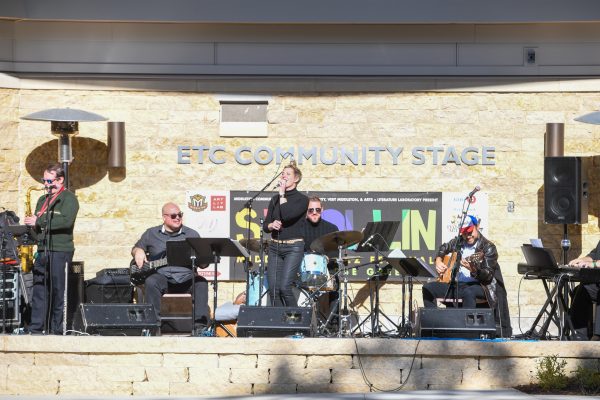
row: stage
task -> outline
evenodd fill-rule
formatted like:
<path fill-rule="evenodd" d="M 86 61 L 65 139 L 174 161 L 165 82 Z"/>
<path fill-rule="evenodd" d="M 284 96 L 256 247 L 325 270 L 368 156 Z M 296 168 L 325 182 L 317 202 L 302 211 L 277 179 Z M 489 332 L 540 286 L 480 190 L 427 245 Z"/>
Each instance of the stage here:
<path fill-rule="evenodd" d="M 402 388 L 406 390 L 482 389 L 507 388 L 529 383 L 535 373 L 537 359 L 554 354 L 568 362 L 566 370 L 570 371 L 579 366 L 595 367 L 598 361 L 598 344 L 593 342 L 542 341 L 503 341 L 414 339 L 338 338 L 262 338 L 58 336 L 4 335 L 2 339 L 1 369 L 3 378 L 0 389 L 0 394 L 13 395 L 181 396 L 316 393 L 361 393 Z"/>

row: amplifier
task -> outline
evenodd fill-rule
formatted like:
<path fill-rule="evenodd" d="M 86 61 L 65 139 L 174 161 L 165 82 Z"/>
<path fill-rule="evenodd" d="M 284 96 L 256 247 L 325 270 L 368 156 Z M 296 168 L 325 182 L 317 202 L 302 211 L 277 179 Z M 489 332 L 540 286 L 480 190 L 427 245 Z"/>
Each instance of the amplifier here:
<path fill-rule="evenodd" d="M 85 295 L 85 301 L 88 303 L 132 303 L 133 299 L 133 288 L 130 284 L 122 285 L 100 285 L 91 283 L 86 280 Z"/>
<path fill-rule="evenodd" d="M 238 314 L 237 332 L 237 337 L 282 337 L 296 335 L 306 337 L 313 337 L 316 329 L 316 318 L 312 307 L 276 307 L 246 306 L 242 305 Z"/>
<path fill-rule="evenodd" d="M 493 309 L 445 308 L 420 308 L 418 316 L 418 327 L 417 331 L 420 337 L 461 338 L 476 338 L 488 339 L 496 337 L 496 329 Z"/>
<path fill-rule="evenodd" d="M 124 336 L 147 336 L 156 334 L 159 324 L 153 306 L 149 304 L 81 304 L 75 325 L 77 330 L 88 334 Z"/>

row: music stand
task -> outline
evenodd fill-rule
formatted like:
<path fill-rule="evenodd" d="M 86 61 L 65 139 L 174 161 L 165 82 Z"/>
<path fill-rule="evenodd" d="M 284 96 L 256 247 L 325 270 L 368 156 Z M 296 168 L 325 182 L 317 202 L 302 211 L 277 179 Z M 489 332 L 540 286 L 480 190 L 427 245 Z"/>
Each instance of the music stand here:
<path fill-rule="evenodd" d="M 211 255 L 214 263 L 213 294 L 213 316 L 211 319 L 210 328 L 213 337 L 215 335 L 217 322 L 222 328 L 226 329 L 220 322 L 218 323 L 214 317 L 217 306 L 218 291 L 217 267 L 222 256 L 231 257 L 244 257 L 249 258 L 250 256 L 246 250 L 238 241 L 228 238 L 187 238 L 186 241 L 192 248 L 196 256 L 199 255 L 206 259 Z M 195 327 L 192 333 L 195 334 Z"/>
<path fill-rule="evenodd" d="M 383 315 L 396 329 L 400 329 L 388 316 L 379 309 L 379 291 L 380 275 L 381 271 L 379 261 L 379 257 L 382 251 L 389 251 L 389 244 L 392 242 L 401 221 L 379 221 L 377 222 L 368 222 L 363 231 L 363 239 L 358 246 L 356 252 L 368 252 L 375 251 L 375 290 L 370 292 L 370 302 L 371 310 L 369 314 L 356 328 L 357 330 L 369 317 L 371 321 L 371 336 L 380 335 L 379 315 Z"/>
<path fill-rule="evenodd" d="M 412 336 L 412 325 L 408 323 L 408 330 L 406 329 L 405 320 L 405 311 L 406 307 L 405 300 L 406 284 L 407 276 L 408 280 L 409 309 L 408 313 L 409 317 L 409 321 L 414 321 L 411 304 L 412 306 L 413 280 L 415 278 L 420 278 L 425 279 L 434 278 L 438 276 L 437 272 L 428 264 L 419 258 L 412 257 L 396 256 L 394 251 L 384 258 L 384 259 L 392 269 L 401 274 L 403 278 L 402 283 L 402 300 L 401 304 L 402 310 L 402 322 L 398 329 L 400 335 L 408 336 Z M 400 332 L 401 327 L 404 332 Z"/>

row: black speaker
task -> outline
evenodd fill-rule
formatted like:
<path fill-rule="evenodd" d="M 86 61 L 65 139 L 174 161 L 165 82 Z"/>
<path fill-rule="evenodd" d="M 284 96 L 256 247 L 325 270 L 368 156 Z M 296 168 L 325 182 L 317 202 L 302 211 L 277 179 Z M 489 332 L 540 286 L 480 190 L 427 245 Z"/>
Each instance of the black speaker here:
<path fill-rule="evenodd" d="M 316 323 L 315 315 L 312 307 L 272 307 L 250 306 L 241 306 L 238 317 L 237 332 L 237 337 L 277 337 L 294 336 L 313 337 L 315 333 Z"/>
<path fill-rule="evenodd" d="M 76 330 L 85 333 L 90 334 L 114 336 L 144 336 L 153 335 L 157 332 L 159 325 L 153 306 L 149 304 L 81 304 L 76 322 Z"/>
<path fill-rule="evenodd" d="M 461 338 L 494 338 L 496 335 L 496 329 L 493 310 L 489 309 L 447 308 L 419 308 L 418 322 L 419 326 L 418 332 L 420 337 Z"/>
<path fill-rule="evenodd" d="M 67 329 L 72 329 L 74 321 L 80 305 L 84 302 L 84 261 L 72 261 L 71 265 L 69 266 L 67 280 Z"/>
<path fill-rule="evenodd" d="M 546 157 L 544 161 L 544 222 L 550 224 L 582 224 L 588 222 L 588 210 L 589 188 L 587 172 L 589 159 L 580 157 Z"/>
<path fill-rule="evenodd" d="M 133 288 L 130 284 L 124 285 L 101 285 L 90 283 L 86 280 L 85 295 L 85 301 L 88 303 L 132 303 L 133 299 Z"/>

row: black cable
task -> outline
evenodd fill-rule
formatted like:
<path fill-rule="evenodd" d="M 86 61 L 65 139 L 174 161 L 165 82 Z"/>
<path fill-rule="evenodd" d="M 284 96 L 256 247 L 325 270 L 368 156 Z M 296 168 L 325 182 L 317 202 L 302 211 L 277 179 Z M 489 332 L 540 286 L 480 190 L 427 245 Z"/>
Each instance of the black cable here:
<path fill-rule="evenodd" d="M 356 350 L 357 359 L 359 367 L 363 380 L 372 390 L 380 392 L 397 392 L 403 389 L 410 377 L 413 369 L 419 345 L 421 343 L 421 339 L 417 339 L 417 343 L 413 354 L 410 367 L 406 378 L 403 383 L 396 387 L 392 389 L 383 389 L 376 386 L 369 380 L 362 364 L 361 357 L 358 347 L 357 339 L 353 338 Z"/>

